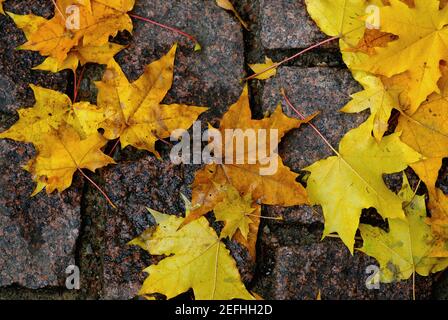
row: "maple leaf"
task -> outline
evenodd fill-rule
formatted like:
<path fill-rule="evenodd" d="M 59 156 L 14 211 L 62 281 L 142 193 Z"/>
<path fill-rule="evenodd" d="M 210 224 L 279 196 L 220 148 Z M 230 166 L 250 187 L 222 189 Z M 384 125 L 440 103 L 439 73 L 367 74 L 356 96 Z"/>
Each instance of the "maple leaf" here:
<path fill-rule="evenodd" d="M 429 219 L 429 223 L 431 226 L 435 240 L 435 243 L 432 249 L 431 254 L 432 257 L 448 258 L 448 195 L 445 195 L 442 190 L 438 189 L 428 191 L 430 194 L 429 208 L 431 212 L 431 218 Z"/>
<path fill-rule="evenodd" d="M 0 0 L 0 12 L 1 14 L 5 14 L 3 7 L 3 2 L 6 0 Z"/>
<path fill-rule="evenodd" d="M 36 102 L 33 108 L 25 108 L 18 110 L 19 120 L 8 130 L 0 134 L 0 139 L 6 138 L 23 142 L 32 143 L 37 147 L 47 143 L 46 139 L 47 135 L 58 129 L 62 124 L 69 124 L 76 128 L 79 134 L 83 137 L 96 133 L 98 125 L 105 115 L 96 107 L 86 102 L 82 102 L 73 104 L 68 96 L 53 90 L 40 87 L 34 85 L 30 85 L 31 89 L 33 90 Z"/>
<path fill-rule="evenodd" d="M 371 208 L 376 208 L 379 214 L 384 218 L 404 218 L 401 199 L 387 188 L 382 178 L 383 174 L 390 174 L 402 171 L 410 164 L 421 160 L 422 156 L 401 141 L 397 133 L 384 137 L 379 144 L 372 136 L 371 132 L 373 117 L 371 117 L 359 127 L 348 132 L 341 141 L 338 154 L 316 163 L 304 169 L 311 172 L 307 182 L 307 189 L 310 201 L 315 205 L 319 204 L 322 206 L 325 219 L 324 237 L 336 231 L 352 253 L 353 252 L 355 234 L 358 228 L 362 209 Z"/>
<path fill-rule="evenodd" d="M 146 250 L 152 255 L 162 255 L 166 257 L 157 264 L 144 269 L 149 275 L 138 294 L 146 296 L 157 293 L 165 295 L 169 299 L 192 289 L 197 300 L 217 300 L 240 299 L 254 300 L 255 299 L 247 290 L 242 282 L 235 262 L 228 250 L 204 217 L 196 220 L 179 230 L 184 218 L 168 215 L 149 209 L 157 223 L 157 227 L 150 228 L 138 238 L 130 242 L 130 244 L 139 246 Z M 185 198 L 186 206 L 186 216 L 188 216 L 192 206 Z"/>
<path fill-rule="evenodd" d="M 254 204 L 251 194 L 241 195 L 232 185 L 222 185 L 223 198 L 222 202 L 218 203 L 214 209 L 214 213 L 217 220 L 225 222 L 224 227 L 219 237 L 224 238 L 228 237 L 235 240 L 247 248 L 252 259 L 255 260 L 256 256 L 256 245 L 258 234 L 258 230 L 260 222 L 261 210 L 261 206 L 257 204 Z"/>
<path fill-rule="evenodd" d="M 111 1 L 93 0 L 80 3 L 76 0 L 57 0 L 54 17 L 49 20 L 33 15 L 19 15 L 9 14 L 15 22 L 25 33 L 27 40 L 19 49 L 39 51 L 41 55 L 50 57 L 35 69 L 54 71 L 59 71 L 63 69 L 75 69 L 79 62 L 84 63 L 88 62 L 105 63 L 117 53 L 123 47 L 116 45 L 108 45 L 109 36 L 114 36 L 120 31 L 126 30 L 132 32 L 133 27 L 131 19 L 126 13 L 134 7 L 134 0 L 117 0 Z M 79 12 L 79 26 L 69 26 L 70 14 L 74 5 Z"/>
<path fill-rule="evenodd" d="M 399 106 L 399 102 L 397 96 L 393 95 L 378 77 L 362 72 L 355 72 L 354 75 L 356 80 L 361 83 L 365 90 L 352 95 L 352 99 L 341 111 L 349 113 L 355 113 L 363 111 L 367 109 L 371 109 L 371 114 L 374 118 L 373 125 L 373 133 L 378 142 L 381 140 L 384 134 L 388 129 L 388 122 L 393 108 L 397 108 Z"/>
<path fill-rule="evenodd" d="M 427 101 L 411 116 L 404 113 L 400 114 L 399 122 L 396 131 L 401 133 L 401 140 L 423 155 L 425 159 L 417 163 L 412 164 L 411 166 L 417 174 L 425 183 L 431 193 L 434 191 L 436 182 L 442 163 L 443 158 L 448 157 L 448 68 L 444 66 L 444 77 L 439 81 L 441 93 L 431 95 Z"/>
<path fill-rule="evenodd" d="M 389 219 L 389 233 L 379 228 L 361 224 L 360 229 L 364 244 L 360 250 L 368 255 L 376 258 L 379 262 L 381 271 L 380 276 L 381 281 L 387 283 L 403 280 L 407 280 L 412 274 L 417 273 L 423 276 L 440 271 L 448 267 L 448 258 L 440 259 L 429 257 L 434 241 L 430 227 L 425 223 L 426 215 L 425 196 L 416 196 L 410 187 L 406 175 L 404 175 L 402 188 L 399 194 L 404 203 L 404 208 L 407 220 L 397 219 Z"/>
<path fill-rule="evenodd" d="M 275 76 L 277 72 L 276 68 L 273 68 L 265 72 L 262 72 L 265 70 L 275 65 L 271 58 L 265 57 L 265 63 L 255 64 L 249 64 L 249 66 L 255 74 L 262 73 L 254 78 L 256 79 L 263 80 L 265 80 Z"/>
<path fill-rule="evenodd" d="M 248 236 L 250 224 L 253 223 L 249 215 L 253 213 L 256 209 L 253 205 L 251 194 L 248 194 L 241 196 L 238 191 L 232 186 L 228 185 L 224 187 L 224 198 L 222 202 L 218 203 L 214 209 L 215 216 L 218 221 L 224 221 L 225 223 L 223 230 L 221 232 L 221 237 L 224 238 L 228 237 L 232 238 L 238 230 L 242 235 L 246 240 Z"/>
<path fill-rule="evenodd" d="M 67 125 L 61 125 L 58 130 L 55 130 L 44 137 L 45 144 L 40 147 L 38 156 L 27 164 L 24 168 L 31 173 L 35 182 L 37 182 L 37 187 L 33 194 L 37 194 L 45 188 L 47 193 L 50 194 L 56 190 L 62 192 L 71 186 L 73 175 L 76 171 L 85 168 L 93 172 L 97 169 L 115 163 L 113 159 L 105 155 L 100 149 L 106 145 L 107 140 L 98 133 L 91 135 L 82 141 L 79 134 L 74 128 Z"/>
<path fill-rule="evenodd" d="M 381 31 L 398 36 L 397 40 L 390 42 L 385 48 L 376 48 L 377 53 L 361 63 L 352 66 L 356 69 L 383 75 L 389 77 L 406 72 L 409 74 L 410 80 L 407 84 L 407 94 L 408 98 L 403 109 L 412 114 L 416 111 L 422 102 L 433 92 L 439 92 L 437 83 L 441 76 L 439 62 L 448 58 L 446 51 L 446 43 L 448 39 L 448 7 L 439 10 L 439 0 L 415 0 L 415 6 L 411 7 L 399 0 L 390 0 L 390 5 L 380 8 L 381 24 Z"/>
<path fill-rule="evenodd" d="M 361 19 L 365 14 L 367 4 L 365 0 L 305 0 L 308 12 L 312 18 L 323 32 L 330 36 L 341 36 L 340 47 L 355 47 L 363 35 L 365 28 L 365 22 Z"/>
<path fill-rule="evenodd" d="M 177 45 L 174 45 L 168 53 L 160 59 L 148 65 L 143 75 L 135 82 L 130 83 L 118 64 L 114 61 L 110 62 L 101 82 L 97 82 L 98 91 L 98 106 L 104 110 L 105 119 L 101 126 L 105 131 L 104 136 L 111 140 L 119 137 L 123 148 L 130 145 L 149 151 L 159 156 L 155 148 L 155 141 L 169 137 L 172 131 L 178 129 L 188 129 L 192 124 L 208 108 L 178 104 L 166 105 L 161 103 L 167 93 L 172 86 L 175 56 Z"/>
<path fill-rule="evenodd" d="M 285 166 L 275 151 L 273 155 L 278 162 L 278 169 L 271 175 L 260 175 L 260 169 L 265 166 L 261 162 L 267 159 L 262 159 L 246 146 L 243 163 L 239 164 L 235 161 L 231 164 L 221 163 L 210 163 L 196 173 L 192 187 L 193 191 L 192 202 L 196 208 L 184 223 L 187 223 L 213 210 L 218 203 L 222 201 L 223 194 L 221 186 L 229 184 L 236 188 L 242 195 L 251 194 L 256 202 L 271 205 L 293 206 L 307 203 L 306 191 L 299 183 L 295 181 L 298 175 Z M 248 89 L 246 85 L 239 99 L 234 105 L 232 105 L 222 119 L 219 130 L 224 140 L 226 136 L 226 129 L 254 130 L 256 137 L 260 130 L 278 130 L 278 138 L 280 141 L 287 132 L 311 120 L 314 116 L 304 120 L 299 120 L 287 117 L 283 114 L 280 104 L 271 116 L 260 120 L 253 120 L 249 104 Z M 223 150 L 223 154 L 229 152 L 233 153 L 234 160 L 237 155 L 237 148 L 230 150 Z M 248 159 L 254 160 L 252 165 Z"/>

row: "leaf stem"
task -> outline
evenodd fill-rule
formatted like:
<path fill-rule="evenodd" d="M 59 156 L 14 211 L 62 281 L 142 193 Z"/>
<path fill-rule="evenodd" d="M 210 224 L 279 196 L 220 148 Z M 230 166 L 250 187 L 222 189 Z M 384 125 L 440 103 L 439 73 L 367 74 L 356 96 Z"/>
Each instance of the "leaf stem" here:
<path fill-rule="evenodd" d="M 309 47 L 295 54 L 294 55 L 274 64 L 274 65 L 271 66 L 263 70 L 244 79 L 243 80 L 245 81 L 253 79 L 257 77 L 262 74 L 263 74 L 275 68 L 277 68 L 283 64 L 288 62 L 296 58 L 305 53 L 323 45 L 330 42 L 340 38 L 340 36 L 334 36 Z"/>
<path fill-rule="evenodd" d="M 78 167 L 78 171 L 94 186 L 105 198 L 112 207 L 112 208 L 117 209 L 117 208 L 115 205 L 104 191 L 90 178 L 79 168 Z"/>
<path fill-rule="evenodd" d="M 340 156 L 339 153 L 330 143 L 317 128 L 317 127 L 312 124 L 313 123 L 308 123 L 311 127 L 327 145 L 336 155 Z M 284 89 L 282 87 L 281 91 L 281 95 L 282 94 L 286 102 L 291 109 L 303 120 L 306 118 L 299 110 L 295 108 L 287 96 Z"/>
<path fill-rule="evenodd" d="M 83 79 L 84 74 L 86 66 L 87 65 L 84 65 L 81 71 L 79 78 L 77 80 L 77 74 L 75 70 L 74 75 L 74 96 L 73 103 L 76 103 L 78 97 L 79 89 L 81 85 L 81 83 Z"/>
<path fill-rule="evenodd" d="M 108 155 L 111 156 L 113 155 L 111 154 L 113 154 L 115 150 L 118 146 L 120 142 L 120 138 L 119 137 L 111 150 Z"/>
<path fill-rule="evenodd" d="M 128 15 L 136 19 L 147 22 L 160 27 L 171 31 L 179 34 L 189 39 L 197 45 L 199 45 L 199 43 L 194 36 L 191 35 L 183 31 L 173 27 L 169 26 L 163 24 L 147 18 L 134 14 L 130 14 Z"/>

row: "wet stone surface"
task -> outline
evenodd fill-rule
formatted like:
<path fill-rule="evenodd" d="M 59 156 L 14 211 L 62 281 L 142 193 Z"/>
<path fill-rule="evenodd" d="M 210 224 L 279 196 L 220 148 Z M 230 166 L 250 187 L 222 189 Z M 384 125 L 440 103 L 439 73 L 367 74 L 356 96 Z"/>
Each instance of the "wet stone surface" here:
<path fill-rule="evenodd" d="M 360 253 L 351 256 L 347 249 L 339 241 L 329 240 L 307 246 L 288 246 L 279 248 L 275 256 L 276 262 L 273 273 L 274 289 L 272 293 L 274 299 L 303 299 L 314 300 L 320 290 L 323 300 L 344 300 L 348 299 L 365 300 L 373 299 L 408 300 L 412 300 L 412 280 L 389 284 L 379 284 L 379 289 L 368 289 L 365 282 L 373 272 L 367 272 L 369 266 L 376 268 L 375 260 Z M 431 292 L 431 278 L 418 278 L 416 285 L 416 293 L 419 299 L 429 299 Z"/>
<path fill-rule="evenodd" d="M 366 267 L 377 265 L 375 260 L 359 252 L 352 256 L 339 239 L 329 239 L 320 240 L 321 232 L 321 227 L 311 230 L 295 225 L 287 225 L 277 222 L 264 225 L 260 231 L 260 254 L 257 272 L 259 276 L 254 283 L 254 291 L 262 295 L 266 299 L 283 299 L 292 300 L 296 299 L 315 300 L 319 291 L 323 300 L 354 299 L 364 300 L 377 299 L 400 299 L 407 300 L 412 299 L 412 280 L 389 284 L 380 284 L 379 289 L 368 290 L 365 283 L 368 277 L 372 272 L 366 274 Z M 417 277 L 416 286 L 416 298 L 421 299 L 431 299 L 431 292 L 432 278 Z"/>
<path fill-rule="evenodd" d="M 42 193 L 32 198 L 30 196 L 34 187 L 31 176 L 21 168 L 34 154 L 33 148 L 26 145 L 1 139 L 0 144 L 0 287 L 8 286 L 13 284 L 29 288 L 39 288 L 64 285 L 66 276 L 65 271 L 68 266 L 75 264 L 75 247 L 79 232 L 80 224 L 80 211 L 81 189 L 79 185 L 79 181 L 75 182 L 75 186 L 61 195 L 57 194 L 48 196 Z"/>
<path fill-rule="evenodd" d="M 277 49 L 306 48 L 319 42 L 327 38 L 321 32 L 309 16 L 306 9 L 305 0 L 260 0 L 261 30 L 261 37 L 264 48 L 272 50 Z"/>
<path fill-rule="evenodd" d="M 103 263 L 103 275 L 104 279 L 103 298 L 108 299 L 126 299 L 133 298 L 137 293 L 145 277 L 142 270 L 151 264 L 148 254 L 139 248 L 127 245 L 128 242 L 139 235 L 154 222 L 146 208 L 150 208 L 169 214 L 184 214 L 183 202 L 180 197 L 180 193 L 184 193 L 187 187 L 182 179 L 183 173 L 182 167 L 175 166 L 166 161 L 160 161 L 151 155 L 147 157 L 135 162 L 125 162 L 104 171 L 104 179 L 107 193 L 118 208 L 118 210 L 108 209 L 105 214 L 105 227 Z"/>

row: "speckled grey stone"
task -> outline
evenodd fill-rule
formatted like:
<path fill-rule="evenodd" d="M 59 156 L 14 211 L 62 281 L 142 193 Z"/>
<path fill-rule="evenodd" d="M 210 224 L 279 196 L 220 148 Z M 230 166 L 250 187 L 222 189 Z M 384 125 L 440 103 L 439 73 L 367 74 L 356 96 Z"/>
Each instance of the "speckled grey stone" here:
<path fill-rule="evenodd" d="M 0 287 L 14 284 L 29 288 L 41 288 L 49 286 L 63 286 L 66 278 L 65 269 L 75 263 L 75 247 L 80 227 L 80 207 L 81 195 L 78 181 L 70 190 L 60 194 L 48 195 L 44 192 L 32 198 L 30 196 L 35 186 L 31 179 L 31 175 L 21 168 L 34 155 L 33 147 L 23 144 L 0 139 Z"/>
<path fill-rule="evenodd" d="M 368 267 L 377 265 L 375 260 L 357 251 L 353 257 L 342 244 L 333 238 L 322 242 L 306 246 L 292 246 L 282 247 L 277 250 L 275 257 L 276 261 L 272 276 L 275 283 L 271 298 L 283 300 L 314 300 L 320 290 L 322 300 L 344 300 L 348 299 L 359 300 L 412 300 L 412 279 L 390 284 L 379 284 L 379 289 L 367 289 L 366 281 L 373 271 L 367 272 Z M 416 283 L 416 297 L 420 300 L 431 298 L 431 287 L 432 281 L 430 277 L 424 278 L 418 277 Z"/>
<path fill-rule="evenodd" d="M 308 14 L 304 0 L 260 0 L 261 20 L 261 37 L 264 48 L 272 50 L 277 49 L 306 48 L 327 38 L 318 28 Z"/>

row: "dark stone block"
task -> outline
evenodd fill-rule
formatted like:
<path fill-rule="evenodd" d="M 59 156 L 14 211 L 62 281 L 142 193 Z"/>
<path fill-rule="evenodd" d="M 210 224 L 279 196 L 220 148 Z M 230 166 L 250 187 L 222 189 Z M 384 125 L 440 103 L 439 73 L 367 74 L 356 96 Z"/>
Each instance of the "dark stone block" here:
<path fill-rule="evenodd" d="M 104 171 L 105 190 L 119 210 L 108 209 L 106 213 L 105 220 L 104 250 L 103 254 L 104 260 L 103 279 L 103 298 L 110 299 L 126 299 L 133 298 L 137 293 L 146 275 L 141 271 L 152 263 L 148 254 L 139 248 L 126 245 L 129 241 L 141 234 L 145 229 L 154 223 L 147 208 L 157 210 L 165 213 L 182 215 L 184 211 L 183 202 L 180 197 L 180 193 L 184 193 L 187 187 L 184 183 L 182 167 L 173 165 L 167 161 L 159 161 L 155 157 L 150 156 L 134 162 L 121 163 Z"/>
<path fill-rule="evenodd" d="M 32 147 L 22 144 L 5 140 L 0 140 L 0 287 L 15 284 L 29 288 L 41 288 L 49 286 L 63 286 L 66 278 L 65 270 L 70 265 L 75 264 L 75 248 L 81 222 L 80 215 L 81 188 L 79 188 L 79 181 L 69 190 L 61 194 L 47 195 L 43 192 L 32 198 L 30 196 L 34 187 L 30 174 L 21 168 L 34 154 Z"/>
<path fill-rule="evenodd" d="M 261 18 L 261 23 L 262 27 L 261 35 L 263 46 L 267 49 L 279 49 L 306 48 L 323 40 L 327 37 L 322 33 L 308 14 L 304 0 L 260 0 Z"/>
<path fill-rule="evenodd" d="M 280 247 L 276 253 L 276 261 L 272 276 L 274 284 L 274 289 L 270 298 L 279 299 L 316 299 L 317 293 L 321 292 L 322 299 L 327 300 L 353 299 L 358 300 L 369 300 L 373 299 L 386 300 L 412 300 L 412 279 L 405 281 L 388 284 L 380 284 L 380 289 L 367 289 L 366 281 L 371 273 L 366 273 L 367 267 L 376 265 L 375 260 L 363 254 L 358 252 L 352 257 L 347 249 L 337 240 L 330 239 L 323 242 L 305 246 Z M 431 295 L 431 287 L 432 281 L 430 277 L 424 278 L 417 277 L 416 286 L 416 298 L 421 299 L 429 299 Z"/>

